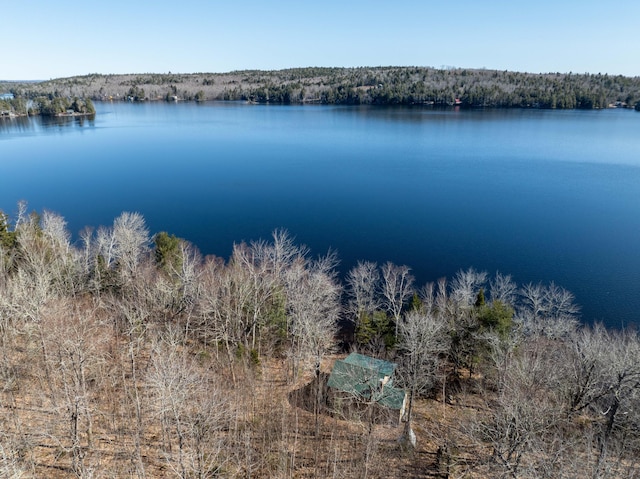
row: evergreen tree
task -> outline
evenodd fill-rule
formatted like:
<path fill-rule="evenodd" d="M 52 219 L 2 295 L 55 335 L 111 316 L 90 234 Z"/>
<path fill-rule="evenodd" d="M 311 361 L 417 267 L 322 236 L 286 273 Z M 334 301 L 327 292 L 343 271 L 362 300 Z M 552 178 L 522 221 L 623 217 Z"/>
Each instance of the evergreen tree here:
<path fill-rule="evenodd" d="M 166 232 L 160 232 L 154 237 L 155 247 L 155 251 L 154 251 L 156 262 L 161 268 L 168 272 L 180 270 L 181 265 L 181 258 L 179 249 L 180 239 L 174 235 L 170 235 Z"/>

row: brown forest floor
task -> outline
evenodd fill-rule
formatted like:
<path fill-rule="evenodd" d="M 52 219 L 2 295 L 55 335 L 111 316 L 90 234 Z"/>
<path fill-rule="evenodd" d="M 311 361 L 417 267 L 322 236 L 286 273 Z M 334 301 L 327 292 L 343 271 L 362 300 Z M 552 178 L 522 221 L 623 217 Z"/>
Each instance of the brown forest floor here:
<path fill-rule="evenodd" d="M 415 406 L 413 427 L 418 439 L 416 450 L 404 446 L 398 441 L 404 430 L 395 417 L 380 416 L 369 432 L 366 414 L 357 412 L 348 418 L 325 411 L 319 414 L 318 434 L 309 394 L 314 381 L 310 374 L 301 375 L 295 383 L 287 380 L 287 363 L 282 360 L 267 360 L 257 367 L 236 368 L 236 387 L 233 386 L 229 371 L 218 371 L 221 364 L 212 359 L 203 369 L 215 372 L 230 405 L 225 427 L 218 431 L 220 477 L 275 477 L 290 478 L 339 477 L 395 478 L 416 477 L 446 477 L 438 472 L 438 450 L 444 439 L 455 435 L 456 424 L 467 407 L 460 404 L 454 406 L 435 400 L 419 400 Z M 61 391 L 46 384 L 43 368 L 24 362 L 34 353 L 32 345 L 27 345 L 17 353 L 22 359 L 16 361 L 20 381 L 12 386 L 6 381 L 0 411 L 4 446 L 11 444 L 25 477 L 67 478 L 82 475 L 88 477 L 179 477 L 176 462 L 177 441 L 165 436 L 158 420 L 146 403 L 150 396 L 141 381 L 139 393 L 142 407 L 141 422 L 136 417 L 130 378 L 125 365 L 126 358 L 112 353 L 123 365 L 119 372 L 103 367 L 104 376 L 91 397 L 91 433 L 85 421 L 80 437 L 82 461 L 85 467 L 82 474 L 72 471 L 71 423 L 68 403 L 55 396 Z M 335 357 L 325 360 L 323 371 L 328 375 Z M 139 359 L 141 371 L 149 368 L 144 359 Z M 458 451 L 459 458 L 465 456 L 464 451 Z"/>

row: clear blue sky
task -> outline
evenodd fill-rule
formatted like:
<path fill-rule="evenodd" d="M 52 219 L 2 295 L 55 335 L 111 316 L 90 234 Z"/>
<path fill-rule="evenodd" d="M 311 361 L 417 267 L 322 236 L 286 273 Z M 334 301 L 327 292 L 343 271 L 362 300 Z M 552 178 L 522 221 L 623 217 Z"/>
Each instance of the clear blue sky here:
<path fill-rule="evenodd" d="M 325 0 L 321 2 L 250 0 L 195 0 L 169 1 L 111 0 L 102 2 L 70 0 L 0 0 L 0 79 L 45 79 L 93 73 L 198 72 L 224 72 L 241 69 L 275 69 L 310 66 L 449 66 L 537 72 L 607 73 L 640 76 L 640 0 L 498 0 L 431 1 L 427 0 Z"/>

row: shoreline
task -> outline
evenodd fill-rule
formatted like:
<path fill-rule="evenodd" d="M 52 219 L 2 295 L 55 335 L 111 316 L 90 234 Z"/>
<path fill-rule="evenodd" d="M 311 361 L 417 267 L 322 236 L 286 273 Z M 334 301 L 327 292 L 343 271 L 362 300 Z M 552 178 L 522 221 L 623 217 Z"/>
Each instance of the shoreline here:
<path fill-rule="evenodd" d="M 168 101 L 161 97 L 159 98 L 146 98 L 142 100 L 133 101 L 125 99 L 92 99 L 93 102 L 104 103 L 130 103 L 134 104 L 155 103 L 193 103 L 197 104 L 216 103 L 243 103 L 249 105 L 297 106 L 308 105 L 355 107 L 369 106 L 374 107 L 425 107 L 435 109 L 493 110 L 533 110 L 566 111 L 574 110 L 578 111 L 601 110 L 634 110 L 634 105 L 622 105 L 610 104 L 604 107 L 584 108 L 556 108 L 537 106 L 482 106 L 458 104 L 453 103 L 441 104 L 432 101 L 418 102 L 406 104 L 378 103 L 344 104 L 328 103 L 324 103 L 319 99 L 304 100 L 296 102 L 261 101 L 236 99 L 229 100 L 219 99 L 200 100 L 184 99 L 180 98 Z M 64 114 L 60 114 L 56 116 L 64 116 Z"/>
<path fill-rule="evenodd" d="M 91 113 L 83 113 L 79 112 L 69 113 L 59 113 L 54 115 L 34 114 L 30 114 L 26 113 L 22 114 L 18 114 L 13 112 L 6 112 L 2 111 L 4 112 L 0 112 L 0 118 L 6 118 L 10 119 L 19 118 L 28 118 L 37 117 L 50 118 L 73 117 L 88 117 L 97 115 L 95 112 Z"/>

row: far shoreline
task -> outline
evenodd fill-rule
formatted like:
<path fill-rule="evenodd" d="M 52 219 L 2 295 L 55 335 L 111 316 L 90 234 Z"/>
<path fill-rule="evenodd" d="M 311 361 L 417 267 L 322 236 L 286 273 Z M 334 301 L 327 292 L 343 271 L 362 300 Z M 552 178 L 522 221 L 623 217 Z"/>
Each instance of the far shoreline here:
<path fill-rule="evenodd" d="M 268 104 L 389 105 L 432 105 L 436 107 L 457 106 L 461 108 L 518 108 L 580 110 L 615 108 L 640 109 L 640 78 L 606 74 L 544 73 L 539 74 L 469 68 L 439 69 L 431 67 L 388 67 L 347 68 L 311 67 L 267 71 L 249 70 L 220 73 L 160 74 L 156 73 L 103 75 L 97 73 L 36 83 L 0 83 L 0 90 L 23 101 L 40 97 L 53 101 L 57 98 L 83 98 L 99 101 L 109 100 L 114 101 L 246 101 L 253 104 Z"/>

